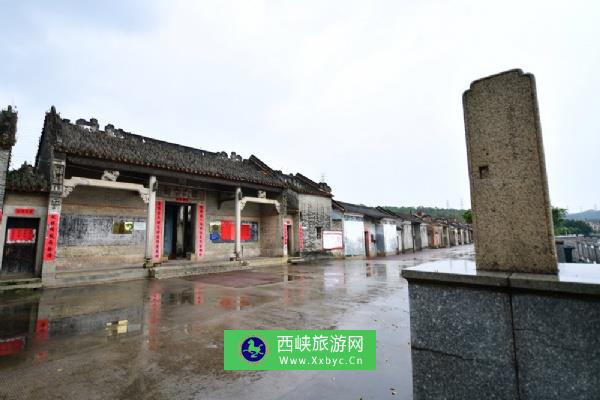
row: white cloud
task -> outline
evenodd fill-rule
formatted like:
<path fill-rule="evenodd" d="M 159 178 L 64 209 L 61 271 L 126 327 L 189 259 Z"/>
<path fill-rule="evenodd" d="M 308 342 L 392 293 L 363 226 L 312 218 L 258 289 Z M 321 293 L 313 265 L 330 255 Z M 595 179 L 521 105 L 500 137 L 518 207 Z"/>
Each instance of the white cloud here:
<path fill-rule="evenodd" d="M 0 82 L 0 96 L 20 106 L 19 142 L 15 151 L 13 165 L 33 158 L 44 112 L 53 103 L 68 118 L 96 116 L 102 124 L 110 122 L 130 131 L 216 151 L 235 151 L 248 157 L 252 152 L 277 169 L 302 172 L 316 179 L 324 172 L 339 199 L 373 204 L 438 205 L 458 206 L 461 198 L 468 204 L 468 185 L 461 96 L 472 80 L 517 66 L 537 76 L 552 201 L 557 205 L 590 208 L 600 195 L 589 160 L 597 160 L 594 150 L 600 146 L 594 114 L 600 81 L 597 76 L 599 54 L 593 39 L 598 37 L 599 6 L 592 2 L 503 2 L 491 7 L 488 2 L 306 1 L 235 1 L 195 2 L 177 1 L 129 6 L 134 23 L 105 23 L 111 12 L 97 20 L 71 18 L 66 24 L 60 10 L 28 12 L 36 27 L 33 33 L 21 32 L 11 58 L 0 66 L 3 78 Z"/>

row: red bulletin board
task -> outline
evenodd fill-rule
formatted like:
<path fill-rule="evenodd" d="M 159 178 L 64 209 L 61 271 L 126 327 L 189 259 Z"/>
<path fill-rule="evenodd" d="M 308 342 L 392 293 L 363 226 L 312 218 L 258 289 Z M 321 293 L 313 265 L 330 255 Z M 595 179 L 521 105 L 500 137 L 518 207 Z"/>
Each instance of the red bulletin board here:
<path fill-rule="evenodd" d="M 235 240 L 235 225 L 233 221 L 221 220 L 221 240 L 224 241 L 229 240 L 227 241 Z"/>

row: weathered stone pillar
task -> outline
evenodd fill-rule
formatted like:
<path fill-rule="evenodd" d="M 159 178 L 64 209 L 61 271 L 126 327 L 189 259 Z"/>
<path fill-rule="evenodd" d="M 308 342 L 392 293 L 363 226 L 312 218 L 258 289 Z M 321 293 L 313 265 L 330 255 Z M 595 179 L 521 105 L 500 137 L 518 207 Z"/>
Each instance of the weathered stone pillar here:
<path fill-rule="evenodd" d="M 234 251 L 236 260 L 241 260 L 241 208 L 242 192 L 239 186 L 235 191 L 235 247 Z"/>
<path fill-rule="evenodd" d="M 150 176 L 149 181 L 149 191 L 147 212 L 146 231 L 145 256 L 145 260 L 146 266 L 150 266 L 152 264 L 153 254 L 154 225 L 155 221 L 156 188 L 156 176 Z"/>
<path fill-rule="evenodd" d="M 558 275 L 548 275 L 557 271 L 557 266 L 539 120 L 533 76 L 514 70 L 475 81 L 464 95 L 465 117 L 477 265 L 469 260 L 459 263 L 441 260 L 403 269 L 401 273 L 409 285 L 413 398 L 418 399 L 446 398 L 467 399 L 600 399 L 600 365 L 598 351 L 600 347 L 600 280 L 594 265 L 561 264 Z"/>
<path fill-rule="evenodd" d="M 0 113 L 0 228 L 4 231 L 6 226 L 2 224 L 4 209 L 4 202 L 5 196 L 7 175 L 10 161 L 12 148 L 16 142 L 17 115 L 16 111 L 12 110 L 12 106 L 8 106 L 6 110 L 1 110 Z M 4 248 L 4 239 L 0 243 L 0 269 L 1 267 L 1 254 L 3 254 Z"/>
<path fill-rule="evenodd" d="M 66 163 L 65 154 L 57 153 L 52 156 L 50 176 L 50 188 L 48 210 L 44 243 L 42 269 L 41 277 L 43 286 L 51 285 L 55 282 L 56 264 L 56 255 L 59 237 L 60 216 L 61 214 Z"/>
<path fill-rule="evenodd" d="M 17 112 L 13 110 L 11 106 L 8 106 L 6 110 L 1 110 L 0 113 L 0 221 L 1 223 L 3 206 L 5 195 L 7 172 L 8 172 L 12 148 L 16 144 Z"/>
<path fill-rule="evenodd" d="M 534 77 L 519 70 L 513 70 L 475 81 L 463 95 L 464 112 L 474 229 L 476 233 L 475 247 L 477 269 L 520 272 L 557 273 L 557 263 L 539 115 Z"/>

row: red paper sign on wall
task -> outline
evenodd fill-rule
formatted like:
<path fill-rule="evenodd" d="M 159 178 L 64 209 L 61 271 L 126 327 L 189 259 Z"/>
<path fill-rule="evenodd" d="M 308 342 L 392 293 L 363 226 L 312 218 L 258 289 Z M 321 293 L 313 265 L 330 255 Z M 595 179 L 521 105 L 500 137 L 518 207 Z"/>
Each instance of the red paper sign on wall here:
<path fill-rule="evenodd" d="M 15 208 L 15 212 L 14 210 L 15 215 L 33 215 L 34 213 L 34 209 L 32 208 Z"/>
<path fill-rule="evenodd" d="M 164 208 L 164 201 L 158 199 L 155 203 L 155 217 L 154 226 L 153 249 L 153 262 L 160 262 L 162 257 L 163 239 L 163 232 Z"/>
<path fill-rule="evenodd" d="M 32 208 L 16 208 L 14 212 L 16 216 L 17 215 L 33 215 L 34 213 L 34 209 Z"/>
<path fill-rule="evenodd" d="M 205 219 L 205 208 L 204 204 L 197 204 L 197 220 L 196 225 L 197 229 L 196 240 L 196 253 L 197 257 L 204 257 L 204 249 Z"/>
<path fill-rule="evenodd" d="M 225 241 L 226 240 L 235 240 L 235 226 L 234 222 L 225 220 L 221 220 L 221 240 Z"/>
<path fill-rule="evenodd" d="M 36 234 L 36 230 L 32 228 L 9 228 L 7 231 L 7 239 L 6 243 L 17 243 L 22 244 L 31 243 L 35 243 Z"/>
<path fill-rule="evenodd" d="M 59 221 L 60 215 L 58 212 L 49 212 L 47 219 L 47 225 L 45 241 L 44 246 L 44 261 L 54 261 L 56 254 L 56 249 L 58 238 Z"/>
<path fill-rule="evenodd" d="M 300 251 L 304 250 L 304 241 L 302 224 L 300 222 L 299 226 L 299 230 L 298 235 L 299 233 L 298 240 L 298 246 L 300 250 Z"/>

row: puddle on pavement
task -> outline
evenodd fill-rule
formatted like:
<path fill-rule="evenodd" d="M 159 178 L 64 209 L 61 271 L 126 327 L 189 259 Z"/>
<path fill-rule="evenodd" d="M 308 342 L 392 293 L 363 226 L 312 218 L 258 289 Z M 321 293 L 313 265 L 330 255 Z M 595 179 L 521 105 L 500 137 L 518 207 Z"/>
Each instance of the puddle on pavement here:
<path fill-rule="evenodd" d="M 33 294 L 0 294 L 0 374 L 7 377 L 8 386 L 0 388 L 0 398 L 9 390 L 20 390 L 19 381 L 30 382 L 23 394 L 26 398 L 67 397 L 87 382 L 105 382 L 103 397 L 120 397 L 129 383 L 127 376 L 132 374 L 146 383 L 145 390 L 150 390 L 152 382 L 162 382 L 158 394 L 169 397 L 192 397 L 206 389 L 209 397 L 228 398 L 226 392 L 219 394 L 225 385 L 237 396 L 245 392 L 241 383 L 251 375 L 253 387 L 265 387 L 257 392 L 265 398 L 294 397 L 284 389 L 287 382 L 292 389 L 300 382 L 313 379 L 315 390 L 307 393 L 334 398 L 357 398 L 356 393 L 375 393 L 374 399 L 389 394 L 389 388 L 374 387 L 380 383 L 404 390 L 410 377 L 409 336 L 406 286 L 399 274 L 405 264 L 429 261 L 425 258 L 420 260 L 344 260 L 308 265 L 286 266 L 184 279 L 145 280 L 72 288 L 44 290 Z M 222 329 L 315 329 L 328 327 L 376 329 L 383 354 L 377 371 L 366 373 L 273 373 L 269 374 L 231 373 L 222 370 Z M 387 356 L 402 351 L 402 357 Z"/>

